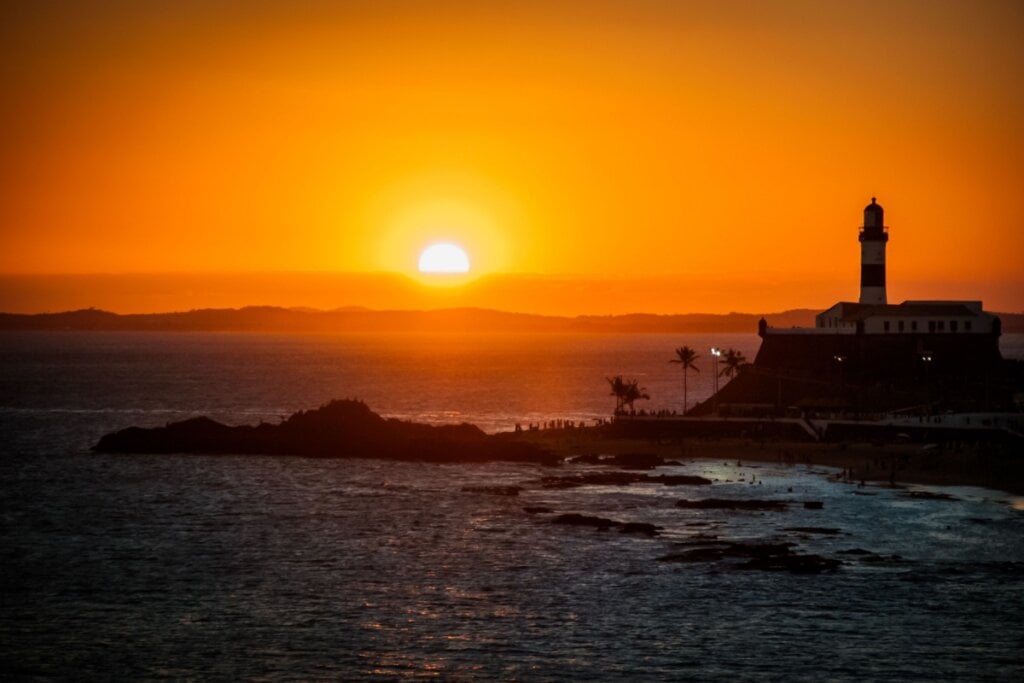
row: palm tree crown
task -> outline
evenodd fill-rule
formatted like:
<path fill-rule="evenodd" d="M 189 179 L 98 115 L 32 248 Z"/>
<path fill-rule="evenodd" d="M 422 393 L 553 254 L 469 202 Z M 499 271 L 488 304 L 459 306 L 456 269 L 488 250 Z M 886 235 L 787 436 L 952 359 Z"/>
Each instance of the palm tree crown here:
<path fill-rule="evenodd" d="M 611 395 L 616 396 L 616 403 L 615 414 L 625 413 L 628 406 L 630 412 L 633 412 L 633 405 L 636 400 L 649 400 L 650 396 L 646 392 L 645 388 L 640 388 L 636 379 L 626 380 L 621 374 L 610 378 L 606 378 L 611 388 Z"/>
<path fill-rule="evenodd" d="M 676 358 L 669 361 L 671 363 L 680 364 L 684 374 L 684 403 L 683 412 L 685 415 L 688 405 L 688 384 L 687 379 L 689 370 L 692 369 L 699 372 L 699 368 L 695 367 L 695 360 L 699 357 L 695 350 L 687 346 L 683 346 L 675 349 Z"/>
<path fill-rule="evenodd" d="M 746 359 L 742 353 L 731 348 L 725 352 L 723 357 L 719 362 L 724 366 L 720 372 L 720 376 L 731 377 L 738 375 L 741 370 L 747 363 Z"/>

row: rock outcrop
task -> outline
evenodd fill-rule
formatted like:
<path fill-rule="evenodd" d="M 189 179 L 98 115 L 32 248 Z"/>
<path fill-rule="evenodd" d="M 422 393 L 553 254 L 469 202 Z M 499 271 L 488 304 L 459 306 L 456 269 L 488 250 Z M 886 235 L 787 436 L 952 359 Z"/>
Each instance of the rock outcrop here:
<path fill-rule="evenodd" d="M 334 458 L 377 458 L 411 461 L 452 462 L 515 461 L 555 465 L 559 460 L 547 450 L 530 443 L 496 438 L 469 424 L 435 426 L 384 418 L 373 412 L 363 402 L 351 400 L 335 400 L 317 409 L 295 413 L 279 424 L 262 423 L 257 426 L 228 426 L 205 417 L 199 417 L 156 428 L 131 427 L 103 436 L 92 450 L 96 452 L 153 454 L 168 453 L 280 455 Z"/>
<path fill-rule="evenodd" d="M 595 472 L 573 475 L 544 477 L 537 482 L 544 489 L 568 489 L 586 486 L 627 486 L 633 484 L 660 484 L 666 486 L 704 486 L 711 485 L 712 481 L 704 477 L 693 475 L 650 475 L 633 472 L 614 471 L 610 472 Z"/>
<path fill-rule="evenodd" d="M 714 542 L 657 558 L 661 562 L 695 563 L 725 562 L 730 568 L 738 570 L 784 571 L 796 574 L 814 574 L 837 571 L 842 565 L 842 561 L 813 554 L 801 554 L 793 551 L 794 543 Z"/>
<path fill-rule="evenodd" d="M 752 511 L 783 511 L 787 509 L 789 502 L 774 500 L 731 499 L 710 498 L 699 500 L 678 500 L 676 506 L 681 508 L 696 509 L 735 510 Z"/>
<path fill-rule="evenodd" d="M 653 524 L 640 522 L 622 522 L 605 518 L 574 513 L 566 513 L 558 516 L 551 520 L 551 524 L 592 527 L 600 531 L 606 531 L 611 528 L 617 528 L 621 534 L 637 534 L 652 537 L 658 535 L 662 527 Z"/>

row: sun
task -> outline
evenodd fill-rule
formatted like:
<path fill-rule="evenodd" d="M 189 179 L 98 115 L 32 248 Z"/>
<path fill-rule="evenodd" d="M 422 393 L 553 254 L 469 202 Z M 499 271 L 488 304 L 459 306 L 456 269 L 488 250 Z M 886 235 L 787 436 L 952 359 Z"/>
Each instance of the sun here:
<path fill-rule="evenodd" d="M 437 243 L 429 246 L 421 252 L 418 264 L 418 270 L 422 273 L 446 273 L 451 274 L 468 273 L 470 269 L 470 262 L 467 253 L 460 246 L 450 243 Z"/>

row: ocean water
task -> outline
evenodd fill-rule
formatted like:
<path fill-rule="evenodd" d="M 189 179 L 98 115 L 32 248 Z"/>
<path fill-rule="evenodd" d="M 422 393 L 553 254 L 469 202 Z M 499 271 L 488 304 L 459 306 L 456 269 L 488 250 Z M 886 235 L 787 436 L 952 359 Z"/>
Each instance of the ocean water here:
<path fill-rule="evenodd" d="M 516 464 L 434 466 L 366 460 L 326 461 L 299 458 L 93 455 L 87 450 L 105 431 L 207 414 L 233 424 L 273 420 L 334 398 L 358 397 L 383 414 L 434 422 L 471 421 L 493 431 L 558 419 L 589 421 L 607 416 L 613 406 L 604 378 L 619 373 L 638 378 L 651 394 L 650 409 L 682 408 L 681 372 L 668 362 L 676 345 L 735 347 L 752 359 L 759 341 L 753 335 L 497 336 L 291 336 L 219 334 L 9 333 L 0 336 L 0 557 L 2 561 L 0 672 L 5 678 L 136 679 L 277 679 L 742 680 L 1019 680 L 1024 673 L 1024 500 L 1000 492 L 970 488 L 928 489 L 952 495 L 956 500 L 913 499 L 904 490 L 843 484 L 816 467 L 727 462 L 712 449 L 663 472 L 700 474 L 716 481 L 701 489 L 645 485 L 547 490 L 536 481 L 552 471 Z M 836 573 L 808 576 L 734 569 L 724 562 L 675 564 L 658 560 L 704 535 L 730 541 L 789 541 L 802 551 L 845 560 Z M 824 509 L 755 513 L 679 509 L 675 500 L 711 496 L 824 502 Z M 663 526 L 655 538 L 552 525 L 553 513 L 575 512 Z M 710 395 L 710 371 L 690 375 L 690 401 Z M 462 489 L 494 484 L 523 486 L 516 498 Z M 1021 338 L 1007 334 L 1003 353 L 1021 357 Z M 552 514 L 527 514 L 526 506 L 545 506 Z M 594 469 L 575 464 L 560 474 Z"/>

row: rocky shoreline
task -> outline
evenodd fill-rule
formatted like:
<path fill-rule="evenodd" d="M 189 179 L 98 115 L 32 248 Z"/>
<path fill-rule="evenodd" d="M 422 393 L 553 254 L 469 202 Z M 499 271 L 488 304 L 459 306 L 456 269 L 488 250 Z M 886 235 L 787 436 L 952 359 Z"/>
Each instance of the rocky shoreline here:
<path fill-rule="evenodd" d="M 958 447 L 948 444 L 866 443 L 820 443 L 738 438 L 683 438 L 658 440 L 620 437 L 604 426 L 487 434 L 471 424 L 434 426 L 380 417 L 359 400 L 335 400 L 317 409 L 297 412 L 279 424 L 227 426 L 203 416 L 150 429 L 131 427 L 103 436 L 91 450 L 102 453 L 166 454 L 171 453 L 276 455 L 334 458 L 377 458 L 400 461 L 455 462 L 513 461 L 555 466 L 567 462 L 614 465 L 619 470 L 585 475 L 603 480 L 589 482 L 577 475 L 547 478 L 546 487 L 568 487 L 597 483 L 612 485 L 652 482 L 669 486 L 702 484 L 691 477 L 670 474 L 648 475 L 641 472 L 663 465 L 702 459 L 767 462 L 836 468 L 826 474 L 852 483 L 966 485 L 1024 494 L 1024 455 L 1005 445 L 984 443 Z"/>
<path fill-rule="evenodd" d="M 537 444 L 563 458 L 615 457 L 640 451 L 668 462 L 684 462 L 696 460 L 752 461 L 814 468 L 825 475 L 855 484 L 867 483 L 896 487 L 909 484 L 948 486 L 976 486 L 1024 496 L 1024 454 L 1005 444 L 974 444 L 957 447 L 951 444 L 871 443 L 853 442 L 827 443 L 739 438 L 684 438 L 668 440 L 634 439 L 617 437 L 604 426 L 571 429 L 543 430 L 498 436 L 511 440 Z"/>
<path fill-rule="evenodd" d="M 965 484 L 1022 492 L 1019 464 L 1009 456 L 899 445 L 789 443 L 733 439 L 657 441 L 619 438 L 598 427 L 488 435 L 471 425 L 432 426 L 383 418 L 358 401 L 334 401 L 315 410 L 298 412 L 277 425 L 227 426 L 203 417 L 151 429 L 129 428 L 103 436 L 92 450 L 105 453 L 166 454 L 170 453 L 280 455 L 326 458 L 367 458 L 444 463 L 502 461 L 521 462 L 547 467 L 525 481 L 467 484 L 460 489 L 466 495 L 518 498 L 521 493 L 544 492 L 556 493 L 581 488 L 675 487 L 687 493 L 667 503 L 684 514 L 767 515 L 780 520 L 799 511 L 802 516 L 780 529 L 784 534 L 757 538 L 724 538 L 701 531 L 671 545 L 654 559 L 664 563 L 704 564 L 717 570 L 751 570 L 800 574 L 832 573 L 851 563 L 896 561 L 858 548 L 846 548 L 831 557 L 800 549 L 809 538 L 843 536 L 844 530 L 815 523 L 816 511 L 824 509 L 822 500 L 803 500 L 790 490 L 765 497 L 723 496 L 715 478 L 658 470 L 708 458 L 740 465 L 745 461 L 773 462 L 785 466 L 811 465 L 811 472 L 847 482 L 854 493 L 873 495 L 864 482 L 868 480 L 898 487 L 897 482 Z M 579 512 L 568 506 L 524 505 L 521 511 L 540 524 L 577 529 L 576 533 L 613 533 L 652 539 L 662 536 L 663 527 L 646 520 L 612 518 Z M 952 494 L 909 490 L 906 497 L 956 501 Z"/>

